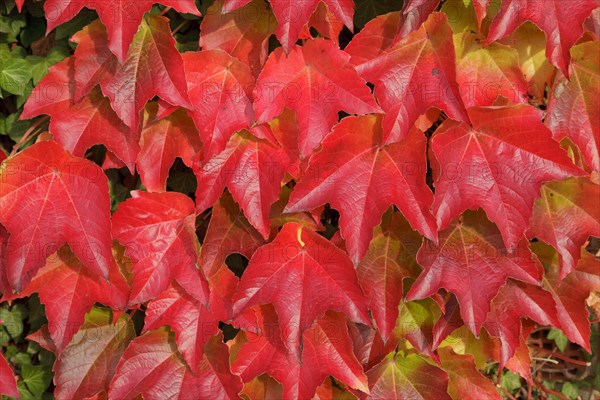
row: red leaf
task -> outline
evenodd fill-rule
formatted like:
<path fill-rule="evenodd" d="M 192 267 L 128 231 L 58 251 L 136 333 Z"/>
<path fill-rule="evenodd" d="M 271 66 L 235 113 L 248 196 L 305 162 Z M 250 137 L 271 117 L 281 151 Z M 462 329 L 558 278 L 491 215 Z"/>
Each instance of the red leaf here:
<path fill-rule="evenodd" d="M 548 182 L 542 186 L 542 197 L 536 201 L 528 233 L 529 237 L 535 237 L 553 246 L 559 254 L 561 259 L 561 267 L 560 278 L 562 279 L 573 270 L 578 263 L 582 247 L 590 236 L 600 237 L 600 209 L 597 204 L 600 197 L 600 186 L 587 178 L 572 178 L 558 182 Z"/>
<path fill-rule="evenodd" d="M 155 298 L 169 286 L 172 280 L 176 281 L 192 296 L 202 303 L 208 302 L 208 286 L 197 266 L 197 259 L 199 245 L 195 233 L 195 214 L 193 201 L 183 194 L 174 192 L 162 193 L 148 193 L 140 191 L 131 191 L 132 197 L 119 205 L 119 209 L 113 214 L 113 234 L 115 239 L 125 246 L 125 253 L 133 262 L 133 280 L 130 304 L 142 303 Z"/>
<path fill-rule="evenodd" d="M 573 175 L 583 175 L 583 171 L 575 167 L 567 155 L 551 137 L 549 130 L 542 124 L 540 114 L 532 107 L 523 105 L 504 107 L 473 108 L 468 111 L 473 126 L 447 120 L 439 127 L 433 137 L 431 146 L 438 163 L 435 197 L 433 207 L 440 229 L 445 229 L 451 220 L 467 209 L 483 208 L 489 219 L 498 226 L 506 246 L 510 250 L 514 249 L 528 226 L 535 199 L 539 196 L 541 184 L 545 181 L 563 179 Z"/>
<path fill-rule="evenodd" d="M 276 33 L 277 37 L 282 45 L 285 52 L 288 54 L 299 37 L 303 27 L 309 22 L 311 16 L 317 9 L 320 0 L 306 0 L 299 2 L 291 0 L 271 0 L 270 3 L 274 14 L 278 22 Z M 329 10 L 345 25 L 352 31 L 353 27 L 354 0 L 321 0 L 327 5 Z"/>
<path fill-rule="evenodd" d="M 100 19 L 104 24 L 108 33 L 109 47 L 121 62 L 125 60 L 129 49 L 130 53 L 136 45 L 130 48 L 132 42 L 145 13 L 150 10 L 156 0 L 86 0 L 82 1 L 68 0 L 50 0 L 44 3 L 44 10 L 48 25 L 47 32 L 75 17 L 83 7 L 96 10 Z M 192 0 L 160 0 L 161 4 L 175 8 L 180 12 L 201 15 Z"/>
<path fill-rule="evenodd" d="M 422 241 L 421 236 L 412 230 L 406 220 L 398 213 L 388 211 L 384 214 L 382 224 L 375 229 L 374 237 L 364 258 L 357 266 L 357 273 L 360 285 L 369 301 L 369 308 L 384 341 L 387 341 L 396 324 L 399 313 L 398 307 L 403 296 L 402 288 L 404 279 L 412 276 L 417 277 L 421 269 L 416 262 L 415 258 Z"/>
<path fill-rule="evenodd" d="M 252 1 L 253 0 L 224 0 L 223 9 L 222 11 L 225 13 L 228 13 L 240 8 L 246 5 Z"/>
<path fill-rule="evenodd" d="M 111 51 L 108 46 L 108 35 L 104 26 L 100 20 L 96 20 L 75 34 L 70 40 L 78 44 L 74 53 L 75 57 L 74 66 L 75 95 L 74 96 L 74 101 L 79 102 L 83 96 L 87 95 L 96 85 L 109 80 L 116 73 L 120 66 L 118 60 Z"/>
<path fill-rule="evenodd" d="M 189 370 L 181 358 L 170 334 L 164 330 L 155 330 L 133 339 L 120 361 L 110 385 L 108 399 L 115 400 L 126 400 L 133 399 L 139 394 L 148 399 L 184 399 L 191 398 L 196 400 L 237 399 L 243 386 L 239 377 L 231 373 L 229 366 L 229 352 L 227 347 L 222 341 L 222 335 L 214 336 L 209 340 L 204 349 L 204 357 L 196 370 Z"/>
<path fill-rule="evenodd" d="M 257 124 L 268 122 L 283 112 L 285 107 L 295 110 L 299 128 L 299 147 L 302 158 L 308 157 L 330 131 L 332 126 L 338 121 L 338 111 L 344 111 L 355 114 L 364 114 L 381 112 L 368 88 L 349 63 L 349 56 L 330 41 L 317 39 L 308 41 L 302 46 L 294 46 L 289 55 L 286 57 L 282 49 L 276 49 L 270 56 L 258 79 L 254 94 Z M 298 6 L 293 3 L 290 8 Z"/>
<path fill-rule="evenodd" d="M 289 164 L 287 154 L 282 148 L 276 147 L 263 140 L 257 139 L 244 130 L 234 136 L 227 145 L 224 151 L 216 156 L 206 163 L 202 163 L 198 160 L 194 164 L 193 169 L 198 181 L 198 188 L 196 194 L 196 211 L 199 213 L 211 207 L 222 194 L 226 186 L 236 202 L 240 204 L 250 222 L 265 238 L 269 238 L 270 222 L 269 217 L 271 205 L 277 200 L 282 181 Z"/>
<path fill-rule="evenodd" d="M 201 267 L 205 275 L 209 280 L 225 265 L 225 261 L 228 255 L 235 253 L 239 253 L 248 259 L 250 259 L 254 253 L 264 242 L 262 235 L 252 227 L 243 214 L 239 207 L 234 201 L 230 194 L 223 194 L 220 198 L 214 205 L 212 209 L 212 214 L 206 235 L 203 241 L 200 255 Z"/>
<path fill-rule="evenodd" d="M 148 307 L 145 315 L 143 332 L 147 332 L 168 324 L 175 331 L 177 347 L 192 370 L 196 369 L 203 359 L 203 349 L 210 337 L 216 334 L 219 328 L 218 323 L 221 319 L 225 322 L 228 318 L 227 311 L 223 306 L 214 305 L 216 297 L 211 290 L 210 310 L 177 287 L 170 287 L 154 300 L 148 303 Z"/>
<path fill-rule="evenodd" d="M 384 136 L 383 143 L 388 144 L 401 140 L 406 136 L 419 116 L 432 107 L 440 108 L 455 120 L 469 121 L 456 83 L 454 47 L 452 37 L 452 33 L 445 14 L 433 13 L 419 29 L 397 43 L 392 45 L 393 34 L 390 25 L 385 19 L 369 24 L 358 34 L 353 39 L 346 49 L 351 56 L 351 63 L 356 69 L 361 77 L 375 85 L 374 93 L 385 112 L 383 123 Z"/>
<path fill-rule="evenodd" d="M 204 50 L 214 50 L 219 49 L 224 51 L 248 65 L 256 78 L 268 57 L 268 46 L 269 38 L 275 30 L 276 25 L 273 15 L 263 0 L 241 1 L 248 4 L 234 13 L 232 8 L 228 8 L 227 14 L 222 14 L 232 1 L 226 0 L 224 4 L 222 1 L 215 1 L 203 18 L 200 28 L 201 32 L 199 45 Z"/>
<path fill-rule="evenodd" d="M 396 40 L 402 39 L 419 28 L 426 21 L 430 14 L 434 12 L 438 7 L 440 0 L 408 0 L 404 5 L 402 13 L 393 13 L 397 15 L 392 18 L 399 17 L 395 24 L 397 27 L 397 33 Z"/>
<path fill-rule="evenodd" d="M 129 293 L 129 288 L 116 262 L 112 260 L 109 275 L 110 283 L 98 278 L 95 274 L 85 268 L 67 246 L 63 246 L 59 251 L 48 258 L 45 266 L 39 270 L 31 282 L 18 297 L 30 296 L 34 293 L 38 293 L 41 303 L 45 306 L 49 332 L 53 342 L 59 352 L 67 346 L 84 321 L 85 314 L 89 312 L 95 303 L 101 303 L 116 309 L 126 309 Z M 7 300 L 6 296 L 2 300 Z"/>
<path fill-rule="evenodd" d="M 186 115 L 185 110 L 179 109 L 160 120 L 157 115 L 158 107 L 157 103 L 149 103 L 146 108 L 147 112 L 144 126 L 141 133 L 141 150 L 138 155 L 136 164 L 143 183 L 147 190 L 153 192 L 165 191 L 170 168 L 178 156 L 188 167 L 192 167 L 194 155 L 202 150 L 202 144 L 198 131 L 190 117 Z"/>
<path fill-rule="evenodd" d="M 356 265 L 366 252 L 373 234 L 373 228 L 381 222 L 381 216 L 390 205 L 395 204 L 407 219 L 411 226 L 432 240 L 437 237 L 435 222 L 430 212 L 432 194 L 425 182 L 426 161 L 425 152 L 425 136 L 414 127 L 400 143 L 384 146 L 381 117 L 375 116 L 345 117 L 324 140 L 321 151 L 311 157 L 308 169 L 292 194 L 285 212 L 294 212 L 313 209 L 327 203 L 341 212 L 340 225 L 342 235 L 345 240 L 351 258 Z"/>
<path fill-rule="evenodd" d="M 551 93 L 548 108 L 547 126 L 551 129 L 556 140 L 568 137 L 576 144 L 583 153 L 588 166 L 595 171 L 600 172 L 600 100 L 597 95 L 600 90 L 600 75 L 597 70 L 600 63 L 600 41 L 591 41 L 572 47 L 573 61 L 570 68 L 571 74 L 570 82 L 564 78 L 560 79 Z"/>
<path fill-rule="evenodd" d="M 583 34 L 583 23 L 593 10 L 598 7 L 598 2 L 594 0 L 584 0 L 576 2 L 557 0 L 506 0 L 501 3 L 500 10 L 492 22 L 487 40 L 488 44 L 509 35 L 518 27 L 526 21 L 531 21 L 546 33 L 546 57 L 567 76 L 570 60 L 569 50 Z"/>
<path fill-rule="evenodd" d="M 486 219 L 482 212 L 466 212 L 461 218 L 440 234 L 439 245 L 428 241 L 421 247 L 417 256 L 417 260 L 424 270 L 406 295 L 408 300 L 424 298 L 437 292 L 442 287 L 455 294 L 458 300 L 462 319 L 474 333 L 478 333 L 490 309 L 490 303 L 509 276 L 539 286 L 540 272 L 539 267 L 528 247 L 528 242 L 523 239 L 513 253 L 507 251 L 495 226 Z"/>
<path fill-rule="evenodd" d="M 242 277 L 238 291 L 234 296 L 233 314 L 237 315 L 243 310 L 258 304 L 272 303 L 278 315 L 286 346 L 299 361 L 301 354 L 303 333 L 328 309 L 345 312 L 352 321 L 370 324 L 366 309 L 366 301 L 358 284 L 354 267 L 344 252 L 319 235 L 294 223 L 287 223 L 273 241 L 257 250 Z"/>
<path fill-rule="evenodd" d="M 277 317 L 270 307 L 261 307 L 261 334 L 257 337 L 250 335 L 247 343 L 243 344 L 231 369 L 246 382 L 266 372 L 283 385 L 283 398 L 293 400 L 312 399 L 316 390 L 328 376 L 332 375 L 345 384 L 356 389 L 368 392 L 367 381 L 360 364 L 356 359 L 352 351 L 352 346 L 343 314 L 328 312 L 314 323 L 304 334 L 302 357 L 301 363 L 288 352 L 280 337 Z"/>
<path fill-rule="evenodd" d="M 139 114 L 144 107 L 147 101 L 157 96 L 173 105 L 191 108 L 188 100 L 187 87 L 181 55 L 175 47 L 175 40 L 171 34 L 168 18 L 149 14 L 146 20 L 142 21 L 124 63 L 110 79 L 101 83 L 103 93 L 110 98 L 112 107 L 120 118 L 134 131 L 138 129 L 140 119 Z M 112 0 L 116 1 L 130 1 L 128 0 Z"/>
<path fill-rule="evenodd" d="M 55 373 L 54 381 L 56 386 L 55 397 L 63 399 L 80 399 L 87 398 L 106 390 L 114 373 L 121 356 L 129 343 L 135 336 L 134 324 L 127 320 L 124 316 L 113 324 L 111 312 L 95 308 L 86 317 L 86 322 L 73 338 L 71 342 L 58 356 L 53 369 Z"/>
<path fill-rule="evenodd" d="M 499 367 L 501 370 L 514 354 L 520 343 L 522 329 L 520 318 L 527 317 L 543 325 L 559 326 L 556 317 L 556 310 L 554 306 L 554 301 L 550 293 L 539 287 L 509 281 L 500 290 L 492 302 L 491 309 L 484 326 L 490 334 L 500 339 L 501 346 Z"/>
<path fill-rule="evenodd" d="M 0 354 L 0 394 L 15 398 L 20 399 L 19 391 L 18 390 L 15 377 L 13 371 L 3 354 Z"/>
<path fill-rule="evenodd" d="M 557 253 L 549 247 L 537 242 L 535 249 L 538 256 L 546 268 L 546 276 L 543 282 L 544 288 L 551 293 L 556 304 L 557 316 L 560 323 L 560 328 L 570 341 L 580 345 L 591 353 L 590 340 L 591 331 L 589 317 L 589 312 L 586 306 L 586 300 L 592 291 L 600 291 L 600 263 L 595 257 L 583 249 L 581 251 L 581 258 L 576 268 L 560 282 L 559 269 Z"/>
<path fill-rule="evenodd" d="M 237 131 L 249 128 L 253 122 L 252 95 L 252 90 L 254 86 L 254 79 L 248 66 L 221 50 L 189 52 L 183 55 L 183 60 L 190 100 L 194 108 L 190 113 L 200 132 L 204 146 L 204 160 L 208 161 L 216 155 L 223 151 L 232 134 Z"/>
<path fill-rule="evenodd" d="M 90 161 L 71 156 L 56 143 L 45 141 L 36 144 L 4 161 L 0 170 L 1 185 L 0 190 L 0 224 L 4 225 L 10 234 L 7 244 L 6 272 L 8 280 L 15 291 L 23 290 L 46 260 L 46 257 L 58 250 L 63 244 L 68 243 L 76 256 L 90 270 L 107 279 L 112 261 L 110 225 L 110 203 L 107 179 L 102 170 Z"/>
<path fill-rule="evenodd" d="M 461 355 L 457 354 L 450 348 L 445 347 L 439 350 L 442 368 L 448 373 L 449 379 L 448 392 L 453 399 L 470 400 L 478 400 L 482 399 L 491 400 L 502 400 L 493 383 L 479 372 L 476 367 L 473 357 L 469 354 Z"/>
<path fill-rule="evenodd" d="M 79 101 L 75 99 L 77 90 L 74 78 L 76 61 L 74 57 L 70 57 L 65 60 L 51 67 L 49 74 L 44 77 L 35 89 L 25 105 L 21 119 L 27 119 L 42 114 L 48 114 L 51 118 L 49 129 L 56 141 L 64 148 L 76 156 L 83 157 L 89 148 L 97 144 L 102 144 L 124 162 L 132 173 L 135 169 L 135 160 L 139 151 L 138 136 L 135 131 L 130 131 L 111 108 L 108 98 L 104 97 L 98 88 L 92 90 Z"/>
<path fill-rule="evenodd" d="M 428 363 L 425 359 L 417 355 L 413 354 L 404 357 L 400 354 L 390 353 L 384 360 L 367 372 L 369 382 L 370 394 L 368 399 L 377 400 L 433 399 L 440 400 L 451 400 L 447 393 L 448 383 L 448 375 L 441 369 Z"/>

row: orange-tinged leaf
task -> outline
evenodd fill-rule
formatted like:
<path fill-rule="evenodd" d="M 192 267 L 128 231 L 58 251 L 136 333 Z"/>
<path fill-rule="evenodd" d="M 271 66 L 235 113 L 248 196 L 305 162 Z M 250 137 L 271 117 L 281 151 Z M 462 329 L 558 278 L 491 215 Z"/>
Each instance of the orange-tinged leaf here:
<path fill-rule="evenodd" d="M 374 236 L 364 257 L 357 267 L 357 273 L 360 285 L 369 301 L 369 306 L 376 324 L 385 342 L 396 325 L 399 313 L 398 307 L 403 296 L 402 288 L 404 279 L 418 276 L 420 269 L 416 262 L 416 254 L 421 244 L 422 239 L 420 235 L 411 229 L 408 223 L 401 215 L 390 210 L 384 214 L 382 224 L 375 228 Z"/>
<path fill-rule="evenodd" d="M 439 348 L 442 369 L 443 368 L 449 375 L 448 392 L 453 400 L 478 400 L 482 399 L 497 400 L 501 400 L 502 398 L 493 383 L 479 372 L 476 367 L 473 357 L 469 354 L 461 355 L 457 354 L 449 347 Z"/>
<path fill-rule="evenodd" d="M 365 399 L 372 400 L 389 400 L 422 399 L 450 400 L 447 390 L 448 386 L 448 374 L 441 369 L 429 363 L 423 358 L 414 354 L 404 356 L 399 353 L 390 353 L 385 359 L 367 372 L 369 383 L 370 395 Z"/>
<path fill-rule="evenodd" d="M 491 301 L 506 281 L 510 277 L 538 286 L 541 275 L 540 267 L 530 251 L 526 240 L 521 240 L 514 252 L 508 252 L 496 227 L 486 219 L 482 212 L 468 212 L 463 214 L 461 218 L 453 222 L 450 227 L 440 233 L 439 243 L 425 241 L 417 256 L 417 260 L 424 270 L 413 285 L 407 295 L 408 300 L 424 298 L 437 292 L 440 288 L 444 288 L 455 294 L 459 303 L 461 316 L 465 324 L 477 335 L 489 312 Z"/>
<path fill-rule="evenodd" d="M 600 41 L 591 41 L 579 45 L 572 48 L 573 61 L 572 59 L 570 82 L 563 78 L 559 80 L 551 94 L 548 109 L 547 126 L 553 131 L 553 137 L 557 140 L 567 137 L 575 143 L 583 153 L 588 167 L 595 171 L 600 173 L 600 100 L 598 94 L 600 90 L 600 73 L 597 68 L 600 63 Z"/>
<path fill-rule="evenodd" d="M 110 311 L 95 308 L 87 315 L 84 323 L 64 350 L 57 355 L 57 359 L 53 368 L 55 375 L 54 381 L 56 386 L 54 394 L 60 399 L 78 399 L 87 398 L 107 390 L 121 356 L 130 342 L 136 336 L 133 323 L 123 316 L 113 323 Z"/>
<path fill-rule="evenodd" d="M 574 269 L 579 260 L 582 247 L 590 236 L 600 237 L 600 209 L 597 204 L 600 197 L 600 185 L 593 182 L 588 178 L 581 178 L 571 178 L 563 181 L 549 182 L 542 185 L 542 196 L 536 201 L 528 233 L 529 237 L 535 237 L 554 247 L 560 256 L 561 262 L 560 278 L 562 279 Z"/>

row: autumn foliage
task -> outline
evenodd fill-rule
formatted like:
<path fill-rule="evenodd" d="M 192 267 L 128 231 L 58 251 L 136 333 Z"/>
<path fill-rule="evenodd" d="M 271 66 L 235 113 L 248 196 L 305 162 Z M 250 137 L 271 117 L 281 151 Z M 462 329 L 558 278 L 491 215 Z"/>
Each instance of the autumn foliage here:
<path fill-rule="evenodd" d="M 600 237 L 600 13 L 597 0 L 412 0 L 371 9 L 363 0 L 219 0 L 213 1 L 155 0 L 46 0 L 43 6 L 49 34 L 87 7 L 99 17 L 71 36 L 72 54 L 53 65 L 28 96 L 19 119 L 36 123 L 0 157 L 0 292 L 6 305 L 34 295 L 45 308 L 47 323 L 27 337 L 55 355 L 52 391 L 57 399 L 261 399 L 501 399 L 507 392 L 495 385 L 505 371 L 516 373 L 541 396 L 547 395 L 532 371 L 527 338 L 536 327 L 552 327 L 591 354 L 591 317 L 585 300 L 600 289 L 600 261 L 587 250 L 590 237 Z M 20 397 L 12 365 L 0 356 L 0 394 Z M 199 36 L 182 44 L 179 31 L 199 25 Z M 20 12 L 30 4 L 15 0 Z"/>

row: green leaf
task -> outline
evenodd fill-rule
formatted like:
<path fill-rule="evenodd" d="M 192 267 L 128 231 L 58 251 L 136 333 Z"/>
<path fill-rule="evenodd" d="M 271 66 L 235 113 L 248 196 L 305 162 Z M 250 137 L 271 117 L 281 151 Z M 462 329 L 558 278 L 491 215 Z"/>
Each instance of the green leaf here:
<path fill-rule="evenodd" d="M 24 383 L 27 388 L 34 396 L 39 397 L 44 393 L 51 383 L 53 375 L 51 370 L 46 366 L 23 365 L 21 372 L 21 374 Z"/>
<path fill-rule="evenodd" d="M 0 320 L 3 321 L 2 327 L 5 332 L 9 335 L 11 339 L 15 341 L 19 341 L 23 332 L 23 321 L 27 316 L 27 309 L 21 304 L 14 304 L 10 309 L 4 308 L 0 309 Z M 1 342 L 5 342 L 10 340 L 3 336 Z"/>
<path fill-rule="evenodd" d="M 547 338 L 554 341 L 558 348 L 561 352 L 564 352 L 569 342 L 567 338 L 562 332 L 560 329 L 556 329 L 554 328 L 549 331 Z"/>
<path fill-rule="evenodd" d="M 579 394 L 579 388 L 575 385 L 573 383 L 566 381 L 563 385 L 561 389 L 561 393 L 569 398 L 573 400 L 577 398 Z"/>
<path fill-rule="evenodd" d="M 521 379 L 519 375 L 511 372 L 505 372 L 501 377 L 500 383 L 503 388 L 510 392 L 513 392 L 521 387 Z"/>
<path fill-rule="evenodd" d="M 32 70 L 30 65 L 25 59 L 12 57 L 4 62 L 0 66 L 0 87 L 10 93 L 18 95 L 23 95 L 26 93 L 27 83 L 32 79 Z"/>

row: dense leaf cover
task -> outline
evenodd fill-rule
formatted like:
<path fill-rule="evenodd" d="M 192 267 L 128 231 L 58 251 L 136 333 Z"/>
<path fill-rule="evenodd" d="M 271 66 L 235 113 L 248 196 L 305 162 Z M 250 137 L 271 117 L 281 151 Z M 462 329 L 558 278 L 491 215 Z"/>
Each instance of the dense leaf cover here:
<path fill-rule="evenodd" d="M 404 2 L 352 0 L 218 0 L 214 1 L 154 0 L 46 0 L 43 4 L 48 34 L 77 20 L 81 9 L 93 10 L 99 19 L 81 25 L 70 39 L 73 53 L 38 76 L 19 119 L 36 121 L 24 135 L 11 139 L 11 154 L 0 153 L 0 292 L 4 303 L 36 295 L 45 309 L 47 324 L 27 338 L 55 354 L 53 386 L 56 399 L 274 399 L 502 399 L 496 383 L 507 368 L 533 385 L 526 340 L 534 326 L 553 327 L 587 351 L 592 351 L 588 296 L 600 290 L 600 261 L 586 250 L 590 237 L 600 237 L 600 26 L 597 0 L 409 0 Z M 1 48 L 0 94 L 26 96 L 19 63 L 10 58 L 11 50 Z M 9 362 L 0 355 L 0 394 L 26 398 Z M 181 30 L 192 24 L 199 26 L 199 36 L 183 40 Z M 33 5 L 15 0 L 20 13 Z"/>

